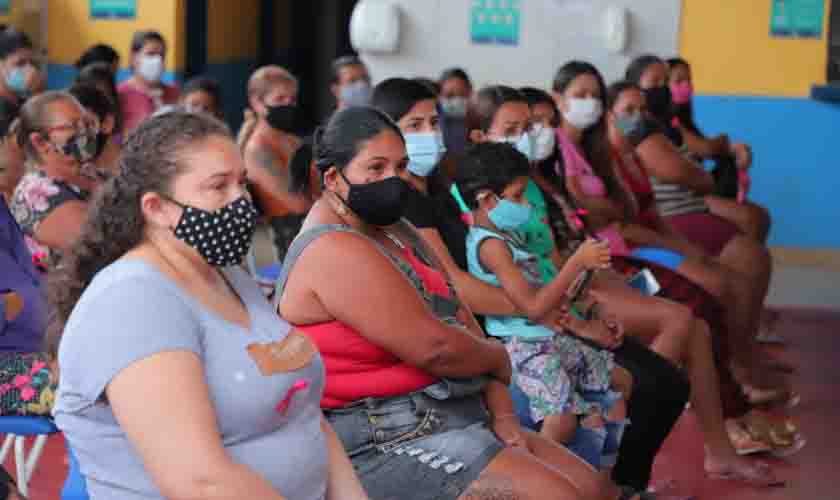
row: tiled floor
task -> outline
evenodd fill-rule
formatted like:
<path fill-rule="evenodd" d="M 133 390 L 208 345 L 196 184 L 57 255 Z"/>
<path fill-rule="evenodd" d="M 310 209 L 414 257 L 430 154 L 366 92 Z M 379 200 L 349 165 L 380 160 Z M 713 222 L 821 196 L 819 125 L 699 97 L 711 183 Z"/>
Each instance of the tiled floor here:
<path fill-rule="evenodd" d="M 798 370 L 793 379 L 795 388 L 802 396 L 802 405 L 789 413 L 797 418 L 808 440 L 807 446 L 798 454 L 785 460 L 769 460 L 777 474 L 788 481 L 787 487 L 776 489 L 759 489 L 718 481 L 704 480 L 702 473 L 703 450 L 699 430 L 692 413 L 687 412 L 672 433 L 657 460 L 654 480 L 675 479 L 678 492 L 687 493 L 703 499 L 750 500 L 764 499 L 777 500 L 840 500 L 836 482 L 840 457 L 840 434 L 834 432 L 840 424 L 840 372 L 836 368 L 840 359 L 840 311 L 798 308 L 782 310 L 781 331 L 791 342 L 791 346 L 775 354 L 798 365 Z"/>
<path fill-rule="evenodd" d="M 676 492 L 704 499 L 747 500 L 767 499 L 774 500 L 840 500 L 836 477 L 840 460 L 840 433 L 833 432 L 840 424 L 840 344 L 840 274 L 812 268 L 783 268 L 776 271 L 770 303 L 799 306 L 784 309 L 780 322 L 782 333 L 792 341 L 790 347 L 777 354 L 798 364 L 799 370 L 793 380 L 803 399 L 803 404 L 793 412 L 810 442 L 802 452 L 786 460 L 770 460 L 777 473 L 789 481 L 788 487 L 769 490 L 704 479 L 702 472 L 702 442 L 697 425 L 691 412 L 686 412 L 667 442 L 657 461 L 654 484 L 666 480 L 674 480 Z M 51 500 L 57 498 L 66 473 L 63 437 L 57 436 L 50 439 L 40 464 L 31 483 L 31 500 Z M 8 459 L 7 470 L 14 471 L 13 459 Z"/>

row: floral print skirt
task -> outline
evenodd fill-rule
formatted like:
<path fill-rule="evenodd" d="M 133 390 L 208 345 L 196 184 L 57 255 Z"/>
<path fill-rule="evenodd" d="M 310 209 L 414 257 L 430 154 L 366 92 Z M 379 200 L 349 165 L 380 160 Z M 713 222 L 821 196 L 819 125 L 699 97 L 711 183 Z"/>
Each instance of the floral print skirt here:
<path fill-rule="evenodd" d="M 541 339 L 524 339 L 512 336 L 506 345 L 512 363 L 515 382 L 529 398 L 532 420 L 538 422 L 549 416 L 570 413 L 578 415 L 587 415 L 601 412 L 602 408 L 596 403 L 590 402 L 581 394 L 592 392 L 601 392 L 609 390 L 614 363 L 612 352 L 593 348 L 570 335 L 554 335 L 553 337 Z"/>
<path fill-rule="evenodd" d="M 54 402 L 57 383 L 57 376 L 52 370 L 48 356 L 43 353 L 0 353 L 0 416 L 50 416 Z"/>

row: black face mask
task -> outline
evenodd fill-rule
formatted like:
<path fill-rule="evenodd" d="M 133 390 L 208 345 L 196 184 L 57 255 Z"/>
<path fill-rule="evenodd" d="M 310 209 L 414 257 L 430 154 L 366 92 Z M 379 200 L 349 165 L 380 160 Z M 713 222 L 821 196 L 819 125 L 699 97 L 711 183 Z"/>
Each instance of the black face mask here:
<path fill-rule="evenodd" d="M 83 164 L 92 161 L 95 157 L 97 153 L 97 136 L 88 132 L 78 132 L 73 135 L 61 146 L 55 145 L 55 149 L 63 154 L 76 160 L 79 164 Z"/>
<path fill-rule="evenodd" d="M 672 101 L 670 88 L 667 86 L 660 86 L 647 89 L 644 90 L 648 111 L 660 120 L 670 118 L 671 112 Z"/>
<path fill-rule="evenodd" d="M 339 173 L 350 188 L 348 194 L 347 201 L 338 196 L 340 200 L 361 219 L 368 224 L 376 226 L 390 226 L 402 218 L 404 210 L 404 201 L 409 186 L 400 178 L 395 176 L 379 181 L 366 184 L 351 184 L 339 168 Z"/>
<path fill-rule="evenodd" d="M 267 113 L 265 117 L 268 124 L 274 129 L 285 132 L 293 132 L 296 127 L 296 106 L 281 105 L 277 106 L 272 106 L 266 105 Z"/>

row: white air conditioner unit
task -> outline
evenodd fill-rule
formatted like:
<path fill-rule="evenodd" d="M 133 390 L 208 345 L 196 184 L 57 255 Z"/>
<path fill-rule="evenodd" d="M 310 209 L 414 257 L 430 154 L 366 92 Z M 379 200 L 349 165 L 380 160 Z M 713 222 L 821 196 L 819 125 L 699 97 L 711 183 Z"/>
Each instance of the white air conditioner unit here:
<path fill-rule="evenodd" d="M 606 8 L 603 17 L 604 39 L 605 46 L 608 51 L 617 54 L 624 52 L 628 44 L 629 38 L 629 12 L 623 7 L 611 5 Z"/>
<path fill-rule="evenodd" d="M 400 13 L 399 8 L 392 0 L 361 0 L 355 7 L 350 19 L 350 34 L 351 44 L 358 53 L 393 53 L 398 51 L 399 45 L 400 23 Z"/>

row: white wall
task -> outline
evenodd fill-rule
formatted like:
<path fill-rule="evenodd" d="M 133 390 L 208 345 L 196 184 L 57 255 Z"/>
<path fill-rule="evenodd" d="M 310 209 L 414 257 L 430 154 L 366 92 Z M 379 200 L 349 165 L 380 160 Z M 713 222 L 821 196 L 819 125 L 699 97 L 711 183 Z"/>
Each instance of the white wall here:
<path fill-rule="evenodd" d="M 632 58 L 643 53 L 653 53 L 666 57 L 677 55 L 681 0 L 521 0 L 522 11 L 519 46 L 473 45 L 469 34 L 471 0 L 393 0 L 399 5 L 401 12 L 400 51 L 394 54 L 362 54 L 363 60 L 368 64 L 374 81 L 396 76 L 437 78 L 442 69 L 453 66 L 460 66 L 466 69 L 477 87 L 492 83 L 548 88 L 557 68 L 571 59 L 582 59 L 595 64 L 604 75 L 608 83 L 621 77 Z M 625 6 L 630 13 L 629 43 L 624 53 L 617 55 L 607 52 L 603 40 L 602 16 L 605 6 L 611 4 Z"/>

